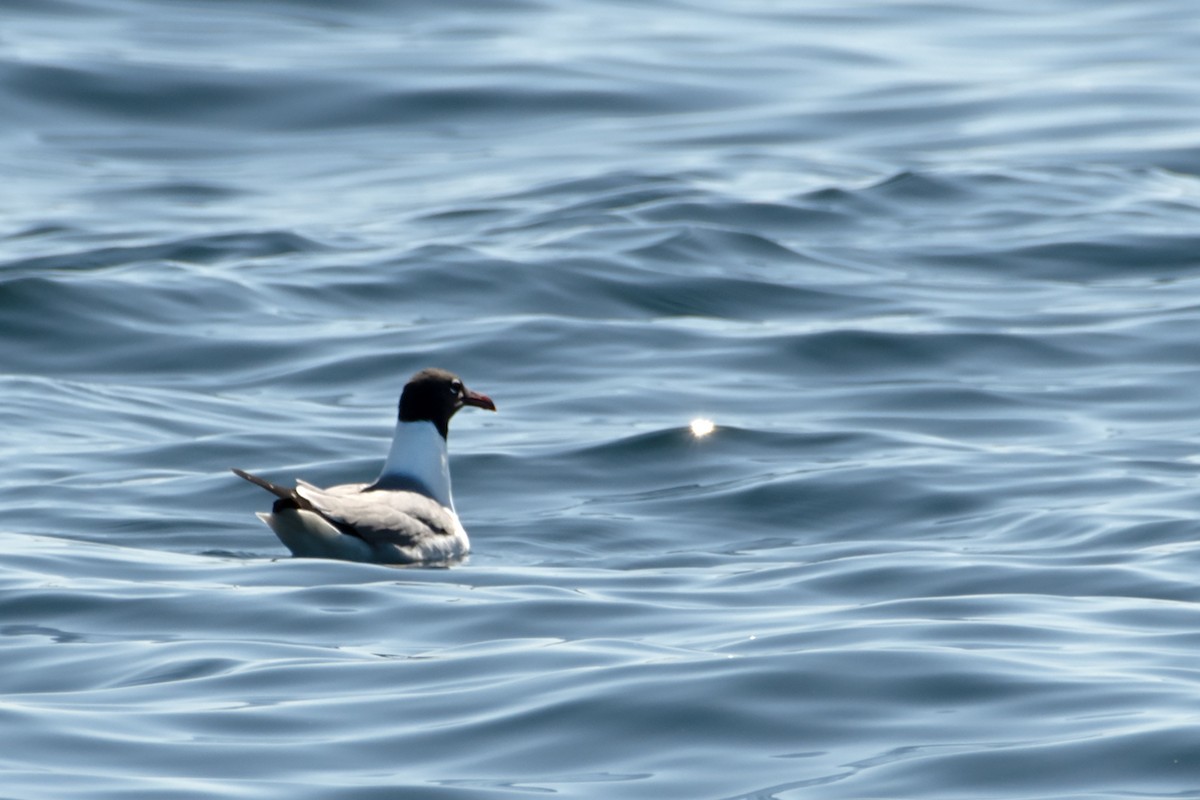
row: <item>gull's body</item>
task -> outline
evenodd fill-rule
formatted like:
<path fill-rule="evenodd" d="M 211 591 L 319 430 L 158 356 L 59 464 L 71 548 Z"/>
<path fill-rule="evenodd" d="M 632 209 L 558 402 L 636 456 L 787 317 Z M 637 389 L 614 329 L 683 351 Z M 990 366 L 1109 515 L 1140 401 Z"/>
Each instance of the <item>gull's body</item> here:
<path fill-rule="evenodd" d="M 301 480 L 294 488 L 280 486 L 235 468 L 234 472 L 278 497 L 271 512 L 258 514 L 295 556 L 399 564 L 456 562 L 468 553 L 469 539 L 455 511 L 451 490 L 447 445 L 448 421 L 464 405 L 496 410 L 490 398 L 467 390 L 456 376 L 441 370 L 422 370 L 409 381 L 401 398 L 399 420 L 384 468 L 374 483 L 346 484 L 323 489 Z"/>

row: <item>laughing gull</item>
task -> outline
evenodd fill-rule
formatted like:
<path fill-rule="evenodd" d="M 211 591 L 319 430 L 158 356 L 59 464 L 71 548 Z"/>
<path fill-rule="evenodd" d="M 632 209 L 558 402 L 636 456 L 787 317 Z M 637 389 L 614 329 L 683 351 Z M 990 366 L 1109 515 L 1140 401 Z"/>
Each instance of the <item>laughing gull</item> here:
<path fill-rule="evenodd" d="M 459 377 L 443 369 L 425 369 L 415 374 L 404 387 L 399 404 L 399 417 L 391 448 L 379 477 L 372 484 L 348 484 L 322 489 L 300 479 L 295 488 L 283 487 L 236 468 L 234 473 L 277 496 L 271 513 L 257 513 L 295 556 L 397 564 L 446 563 L 461 559 L 469 550 L 469 539 L 453 507 L 447 450 L 448 423 L 453 415 L 466 405 L 496 411 L 495 403 L 487 396 L 468 390 Z"/>

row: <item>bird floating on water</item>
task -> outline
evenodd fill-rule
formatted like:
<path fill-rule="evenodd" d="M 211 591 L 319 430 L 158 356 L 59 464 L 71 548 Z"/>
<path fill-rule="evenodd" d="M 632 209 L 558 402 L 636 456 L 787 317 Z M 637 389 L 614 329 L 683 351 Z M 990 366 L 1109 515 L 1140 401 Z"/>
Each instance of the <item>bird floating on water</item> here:
<path fill-rule="evenodd" d="M 442 369 L 426 369 L 415 373 L 405 386 L 399 400 L 399 416 L 391 447 L 380 475 L 373 483 L 348 484 L 322 489 L 300 479 L 294 488 L 281 486 L 239 469 L 233 470 L 237 475 L 272 493 L 277 498 L 270 513 L 257 513 L 295 556 L 397 564 L 427 564 L 454 563 L 469 552 L 469 538 L 453 507 L 447 448 L 448 422 L 465 405 L 495 411 L 495 403 L 487 396 L 469 390 L 458 376 Z"/>

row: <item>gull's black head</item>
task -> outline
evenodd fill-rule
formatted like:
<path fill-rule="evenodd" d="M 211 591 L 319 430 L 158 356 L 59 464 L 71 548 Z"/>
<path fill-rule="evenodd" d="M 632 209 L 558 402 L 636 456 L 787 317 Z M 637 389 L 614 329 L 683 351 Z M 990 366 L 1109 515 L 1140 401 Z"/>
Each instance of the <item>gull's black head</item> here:
<path fill-rule="evenodd" d="M 468 390 L 459 377 L 445 370 L 432 368 L 421 370 L 412 376 L 402 392 L 399 407 L 399 420 L 405 422 L 430 421 L 436 426 L 443 438 L 447 438 L 449 420 L 457 411 L 465 406 L 473 406 L 495 411 L 495 404 L 488 396 Z"/>

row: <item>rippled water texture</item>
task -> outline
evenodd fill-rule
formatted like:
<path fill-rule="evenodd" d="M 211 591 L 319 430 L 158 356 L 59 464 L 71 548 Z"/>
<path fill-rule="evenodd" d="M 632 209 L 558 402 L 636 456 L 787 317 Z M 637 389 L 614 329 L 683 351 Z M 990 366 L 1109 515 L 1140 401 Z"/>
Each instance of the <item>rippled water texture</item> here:
<path fill-rule="evenodd" d="M 907 3 L 547 2 L 8 0 L 0 27 L 0 453 L 0 796 L 7 798 L 647 798 L 1175 798 L 1200 796 L 1199 392 L 1200 374 L 1200 18 L 1185 0 Z M 463 412 L 451 436 L 456 502 L 475 543 L 470 561 L 453 569 L 411 569 L 294 559 L 253 516 L 270 498 L 228 473 L 231 466 L 320 483 L 368 480 L 380 466 L 403 379 L 427 364 L 448 367 L 497 400 L 499 415 Z M 716 423 L 710 436 L 692 435 L 694 418 Z"/>

